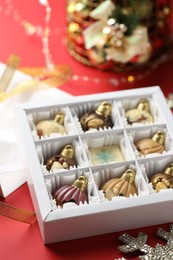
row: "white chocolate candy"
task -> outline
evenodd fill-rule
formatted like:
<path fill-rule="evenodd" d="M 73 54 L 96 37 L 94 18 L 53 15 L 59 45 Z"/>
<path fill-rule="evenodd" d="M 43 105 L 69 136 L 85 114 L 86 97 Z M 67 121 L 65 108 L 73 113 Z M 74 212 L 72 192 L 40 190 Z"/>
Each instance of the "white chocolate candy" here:
<path fill-rule="evenodd" d="M 40 122 L 36 125 L 36 129 L 39 136 L 50 136 L 51 133 L 61 133 L 59 134 L 63 135 L 65 134 L 65 130 L 64 126 L 52 120 L 45 120 Z"/>

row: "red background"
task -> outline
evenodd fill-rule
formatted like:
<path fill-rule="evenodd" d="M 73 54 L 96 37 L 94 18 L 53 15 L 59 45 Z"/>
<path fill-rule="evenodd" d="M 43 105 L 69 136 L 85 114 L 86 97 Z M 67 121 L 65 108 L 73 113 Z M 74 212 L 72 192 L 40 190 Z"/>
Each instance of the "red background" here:
<path fill-rule="evenodd" d="M 166 96 L 173 91 L 172 87 L 173 59 L 170 59 L 154 69 L 150 67 L 145 70 L 123 74 L 108 72 L 102 72 L 82 65 L 69 56 L 66 46 L 65 33 L 65 1 L 61 0 L 51 0 L 52 14 L 50 24 L 51 32 L 53 32 L 50 37 L 50 50 L 55 64 L 71 64 L 74 74 L 81 77 L 86 76 L 93 78 L 101 78 L 100 84 L 90 82 L 78 81 L 70 81 L 59 88 L 74 95 L 78 95 L 132 88 L 145 87 L 155 85 L 159 85 Z M 121 244 L 118 240 L 118 237 L 122 232 L 77 240 L 57 243 L 45 246 L 42 242 L 39 231 L 37 222 L 30 225 L 19 222 L 0 216 L 1 229 L 0 232 L 0 259 L 4 260 L 9 259 L 17 260 L 28 259 L 35 259 L 39 260 L 50 259 L 81 259 L 85 260 L 106 259 L 113 259 L 124 256 L 116 247 Z M 45 66 L 44 56 L 42 52 L 42 47 L 41 38 L 36 35 L 28 36 L 22 24 L 23 20 L 35 25 L 44 26 L 45 8 L 35 0 L 26 1 L 14 0 L 10 0 L 12 13 L 8 14 L 6 6 L 7 1 L 0 0 L 0 62 L 6 62 L 10 54 L 15 54 L 21 57 L 21 67 L 32 66 Z M 26 184 L 2 201 L 10 204 L 14 206 L 34 211 L 27 185 Z M 151 245 L 158 243 L 166 244 L 156 236 L 157 226 L 145 228 L 139 229 L 150 236 L 148 242 Z M 141 80 L 136 80 L 132 83 L 122 83 L 123 78 L 127 79 L 129 75 L 137 76 L 138 74 L 143 75 Z M 116 87 L 109 83 L 109 78 L 116 78 L 120 84 Z M 136 259 L 138 253 L 128 255 L 128 259 Z M 136 236 L 139 230 L 131 230 L 127 232 Z M 14 18 L 14 13 L 18 13 L 20 18 L 17 22 Z M 167 223 L 161 226 L 168 230 L 169 224 Z M 56 35 L 55 30 L 59 31 Z M 124 216 L 128 220 L 128 216 Z"/>

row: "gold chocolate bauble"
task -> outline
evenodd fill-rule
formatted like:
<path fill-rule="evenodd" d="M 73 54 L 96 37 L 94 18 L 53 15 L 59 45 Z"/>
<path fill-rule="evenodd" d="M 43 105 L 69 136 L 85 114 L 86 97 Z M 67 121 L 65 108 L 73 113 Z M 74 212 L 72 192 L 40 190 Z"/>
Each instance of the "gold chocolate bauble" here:
<path fill-rule="evenodd" d="M 75 151 L 73 146 L 69 144 L 62 149 L 62 150 L 59 155 L 55 155 L 49 158 L 46 163 L 46 169 L 49 171 L 55 169 L 68 169 L 76 165 L 75 160 Z"/>
<path fill-rule="evenodd" d="M 104 38 L 107 45 L 111 47 L 122 48 L 122 49 L 124 48 L 123 43 L 124 45 L 124 35 L 127 30 L 127 27 L 123 24 L 122 23 L 120 24 L 117 22 L 115 18 L 109 18 L 106 25 L 104 26 L 102 31 L 104 35 Z"/>
<path fill-rule="evenodd" d="M 63 125 L 64 125 L 64 114 L 63 112 L 58 112 L 53 120 L 43 120 L 36 124 L 36 130 L 39 137 L 44 136 L 50 136 L 51 133 L 61 133 L 59 134 L 64 135 L 65 133 L 65 129 Z"/>
<path fill-rule="evenodd" d="M 137 194 L 137 189 L 135 185 L 135 177 L 136 173 L 133 170 L 129 169 L 124 173 L 123 173 L 121 177 L 119 178 L 114 178 L 109 180 L 105 183 L 102 185 L 101 189 L 104 192 L 105 196 L 108 200 L 112 200 L 113 197 L 118 196 L 122 196 L 129 197 L 130 195 L 135 196 L 133 195 Z"/>
<path fill-rule="evenodd" d="M 160 130 L 156 132 L 151 139 L 149 138 L 143 139 L 137 142 L 135 145 L 140 154 L 144 155 L 145 156 L 149 154 L 156 153 L 161 153 L 165 150 L 164 146 L 165 138 L 165 133 L 162 131 Z"/>
<path fill-rule="evenodd" d="M 149 102 L 146 100 L 143 99 L 138 103 L 137 108 L 131 109 L 127 111 L 126 110 L 125 117 L 126 117 L 129 124 L 138 123 L 142 123 L 144 124 L 149 123 L 153 123 L 153 118 L 150 112 L 150 109 Z"/>
<path fill-rule="evenodd" d="M 169 164 L 163 172 L 154 174 L 150 179 L 150 181 L 152 184 L 154 189 L 158 192 L 162 189 L 166 189 L 173 188 L 173 164 Z"/>
<path fill-rule="evenodd" d="M 89 112 L 84 113 L 84 114 L 80 119 L 81 124 L 84 131 L 86 131 L 90 129 L 97 129 L 107 127 L 112 127 L 112 123 L 111 118 L 112 107 L 111 103 L 107 102 L 108 101 L 103 101 L 97 108 L 95 111 Z"/>

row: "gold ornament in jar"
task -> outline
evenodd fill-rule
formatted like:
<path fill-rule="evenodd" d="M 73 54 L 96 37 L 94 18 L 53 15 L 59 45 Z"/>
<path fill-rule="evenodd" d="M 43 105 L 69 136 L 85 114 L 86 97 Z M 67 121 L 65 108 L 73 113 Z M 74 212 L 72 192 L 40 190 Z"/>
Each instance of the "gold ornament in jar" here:
<path fill-rule="evenodd" d="M 112 178 L 102 185 L 101 189 L 104 192 L 105 196 L 108 200 L 112 200 L 113 197 L 118 196 L 122 196 L 129 197 L 130 195 L 135 196 L 133 195 L 138 194 L 137 191 L 137 189 L 135 183 L 135 178 L 136 174 L 133 170 L 129 169 L 124 172 L 120 178 Z"/>
<path fill-rule="evenodd" d="M 87 112 L 86 112 L 81 116 L 80 121 L 81 124 L 84 131 L 86 131 L 92 129 L 97 129 L 107 127 L 105 128 L 111 127 L 113 126 L 111 118 L 112 107 L 111 103 L 107 102 L 108 101 L 104 101 L 100 103 L 100 104 L 96 109 L 95 111 Z"/>
<path fill-rule="evenodd" d="M 143 99 L 138 103 L 137 108 L 135 108 L 131 109 L 125 112 L 125 117 L 127 118 L 127 122 L 130 124 L 136 123 L 149 124 L 153 123 L 153 116 L 151 114 L 150 110 L 150 106 L 148 100 L 145 100 Z"/>
<path fill-rule="evenodd" d="M 142 0 L 118 1 L 114 0 L 110 1 L 102 0 L 76 0 L 72 1 L 68 1 L 67 11 L 68 15 L 68 28 L 71 23 L 77 23 L 80 28 L 80 38 L 73 35 L 68 30 L 68 48 L 71 55 L 76 59 L 82 63 L 89 66 L 95 67 L 102 70 L 122 70 L 138 68 L 148 64 L 160 57 L 162 53 L 165 54 L 165 51 L 171 50 L 172 38 L 171 36 L 172 32 L 171 24 L 172 24 L 171 18 L 172 8 L 171 0 L 160 0 L 156 1 L 150 0 Z"/>
<path fill-rule="evenodd" d="M 135 143 L 135 145 L 140 154 L 145 156 L 149 154 L 156 153 L 163 153 L 163 151 L 165 151 L 164 143 L 165 141 L 165 134 L 161 129 L 154 134 L 152 138 L 149 138 L 143 139 Z"/>
<path fill-rule="evenodd" d="M 168 189 L 173 188 L 173 163 L 171 164 L 169 164 L 163 172 L 154 174 L 150 179 L 150 181 L 152 184 L 154 189 L 158 192 L 162 189 Z"/>

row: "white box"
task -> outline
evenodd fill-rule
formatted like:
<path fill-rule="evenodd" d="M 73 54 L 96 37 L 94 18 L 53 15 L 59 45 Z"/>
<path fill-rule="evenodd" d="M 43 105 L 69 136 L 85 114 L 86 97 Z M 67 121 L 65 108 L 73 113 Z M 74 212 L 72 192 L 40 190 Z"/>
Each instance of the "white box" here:
<path fill-rule="evenodd" d="M 78 97 L 67 103 L 49 104 L 42 107 L 37 106 L 25 105 L 18 107 L 16 112 L 19 124 L 23 146 L 29 169 L 27 180 L 38 221 L 41 234 L 44 244 L 49 243 L 74 239 L 125 230 L 164 223 L 173 222 L 173 189 L 169 189 L 156 193 L 151 189 L 151 185 L 147 183 L 147 177 L 157 171 L 161 171 L 167 164 L 173 162 L 173 118 L 170 110 L 160 88 L 156 86 L 138 89 L 112 92 Z M 130 166 L 136 169 L 139 181 L 138 186 L 139 192 L 138 196 L 128 198 L 122 197 L 116 197 L 111 201 L 104 199 L 103 193 L 99 190 L 98 183 L 104 175 L 119 174 L 119 170 L 128 168 Z M 84 204 L 78 206 L 70 203 L 63 208 L 57 208 L 50 194 L 59 181 L 67 183 L 80 174 L 86 174 L 90 179 L 90 189 L 89 204 Z M 64 144 L 65 143 L 74 142 L 81 146 L 81 158 L 83 159 L 78 168 L 50 174 L 45 172 L 42 160 L 46 153 L 51 153 L 52 147 Z M 115 127 L 111 129 L 86 132 L 81 131 L 79 122 L 76 115 L 80 111 L 84 111 L 86 107 L 93 105 L 103 100 L 108 100 L 114 104 L 114 123 Z M 92 141 L 87 141 L 93 139 L 93 141 L 99 138 L 115 140 L 120 140 L 116 136 L 124 138 L 122 143 L 128 150 L 126 160 L 122 162 L 115 162 L 102 165 L 92 165 L 89 159 L 87 149 Z M 57 136 L 37 140 L 33 127 L 34 122 L 51 110 L 55 111 L 61 109 L 67 109 L 69 114 L 69 135 L 64 137 Z M 154 154 L 146 158 L 140 158 L 133 144 L 133 139 L 139 139 L 139 136 L 144 136 L 144 138 L 157 129 L 163 129 L 166 133 L 167 138 L 166 143 L 166 151 L 162 154 Z M 147 98 L 151 101 L 152 113 L 154 113 L 155 121 L 153 124 L 145 125 L 140 124 L 129 126 L 123 116 L 123 106 L 129 106 L 142 98 Z M 70 130 L 74 126 L 74 132 Z"/>

